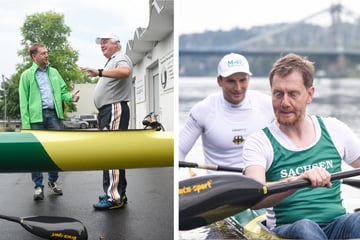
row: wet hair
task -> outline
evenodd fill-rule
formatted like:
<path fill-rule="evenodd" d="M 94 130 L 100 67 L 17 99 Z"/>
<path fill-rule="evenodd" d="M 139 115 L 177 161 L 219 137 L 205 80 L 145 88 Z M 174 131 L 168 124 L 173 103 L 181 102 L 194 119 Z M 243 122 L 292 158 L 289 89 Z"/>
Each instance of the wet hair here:
<path fill-rule="evenodd" d="M 312 85 L 313 87 L 314 73 L 314 62 L 309 61 L 306 57 L 303 57 L 296 54 L 290 53 L 283 57 L 282 57 L 275 62 L 272 68 L 269 73 L 270 86 L 272 86 L 272 81 L 274 76 L 277 75 L 284 77 L 290 74 L 295 71 L 297 71 L 301 73 L 303 77 L 304 86 L 309 89 Z"/>
<path fill-rule="evenodd" d="M 32 58 L 32 55 L 37 53 L 39 48 L 46 47 L 45 44 L 40 43 L 36 43 L 32 45 L 29 50 L 30 57 Z"/>

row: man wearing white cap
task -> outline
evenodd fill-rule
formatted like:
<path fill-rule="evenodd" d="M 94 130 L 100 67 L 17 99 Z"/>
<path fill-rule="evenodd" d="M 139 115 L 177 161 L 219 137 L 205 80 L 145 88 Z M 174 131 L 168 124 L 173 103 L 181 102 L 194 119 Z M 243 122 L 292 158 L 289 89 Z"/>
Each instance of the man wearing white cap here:
<path fill-rule="evenodd" d="M 274 115 L 270 96 L 251 90 L 247 90 L 252 73 L 250 71 L 248 62 L 245 57 L 239 54 L 231 53 L 223 57 L 218 64 L 218 70 L 217 83 L 222 88 L 222 92 L 210 95 L 193 107 L 186 122 L 179 135 L 179 160 L 184 162 L 187 155 L 201 134 L 205 161 L 206 164 L 243 168 L 242 151 L 244 142 L 250 134 L 265 127 L 274 120 Z M 189 175 L 196 175 L 193 171 Z M 214 173 L 214 171 L 208 171 Z"/>
<path fill-rule="evenodd" d="M 98 125 L 100 130 L 109 130 L 128 129 L 130 114 L 128 103 L 131 97 L 132 71 L 133 64 L 129 57 L 121 52 L 121 47 L 119 37 L 113 33 L 108 32 L 95 39 L 97 44 L 100 44 L 102 53 L 108 60 L 103 68 L 97 69 L 85 67 L 80 69 L 87 72 L 89 77 L 94 77 L 99 76 L 100 78 L 96 86 L 94 93 L 94 103 L 99 112 L 98 115 Z M 94 204 L 94 208 L 100 210 L 122 208 L 127 201 L 126 192 L 127 183 L 124 169 L 103 170 L 103 187 L 105 194 L 99 197 L 99 202 Z"/>

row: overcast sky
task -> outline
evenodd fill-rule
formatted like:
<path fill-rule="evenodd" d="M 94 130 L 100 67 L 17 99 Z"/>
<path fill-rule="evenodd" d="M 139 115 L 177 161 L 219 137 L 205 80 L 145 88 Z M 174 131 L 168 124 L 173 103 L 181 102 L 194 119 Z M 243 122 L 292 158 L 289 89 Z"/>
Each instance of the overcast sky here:
<path fill-rule="evenodd" d="M 253 26 L 266 25 L 266 24 L 286 22 L 295 22 L 307 17 L 331 6 L 331 4 L 340 2 L 346 7 L 359 14 L 360 14 L 360 0 L 269 0 L 216 0 L 180 0 L 178 4 L 179 9 L 178 26 L 178 33 L 181 34 L 203 32 L 207 30 L 230 30 L 237 27 L 247 29 Z M 330 18 L 324 14 L 319 17 L 322 19 L 314 19 L 313 21 L 321 22 L 325 24 L 329 22 Z"/>
<path fill-rule="evenodd" d="M 69 40 L 73 48 L 80 52 L 79 66 L 101 67 L 105 61 L 98 45 L 94 44 L 94 39 L 99 34 L 106 31 L 114 31 L 119 35 L 125 52 L 127 41 L 133 38 L 135 29 L 139 27 L 147 27 L 149 19 L 149 0 L 27 0 L 0 0 L 0 23 L 2 54 L 0 61 L 0 73 L 9 76 L 15 72 L 15 65 L 21 61 L 17 56 L 17 52 L 21 47 L 20 43 L 21 39 L 20 28 L 23 24 L 26 16 L 41 12 L 52 10 L 58 13 L 63 13 L 65 22 L 72 30 Z M 209 30 L 229 30 L 233 28 L 248 28 L 255 26 L 273 23 L 288 22 L 295 22 L 329 7 L 333 3 L 339 2 L 339 0 L 251 0 L 175 0 L 176 27 L 175 34 L 202 32 Z M 360 15 L 360 0 L 340 0 L 343 5 Z M 322 19 L 315 19 L 315 21 L 329 21 L 329 17 L 322 15 Z"/>
<path fill-rule="evenodd" d="M 126 44 L 129 39 L 132 39 L 136 28 L 141 27 L 145 28 L 148 27 L 149 17 L 149 0 L 46 0 L 0 0 L 0 30 L 1 34 L 0 41 L 2 48 L 0 64 L 0 74 L 10 77 L 15 71 L 15 66 L 22 60 L 17 56 L 17 52 L 21 47 L 20 42 L 22 38 L 20 29 L 25 20 L 26 16 L 51 10 L 64 15 L 65 24 L 71 28 L 72 32 L 69 39 L 70 45 L 80 53 L 78 65 L 98 68 L 102 67 L 106 61 L 105 57 L 101 53 L 99 45 L 95 45 L 95 39 L 97 35 L 107 31 L 112 31 L 119 35 L 124 53 L 126 50 Z"/>

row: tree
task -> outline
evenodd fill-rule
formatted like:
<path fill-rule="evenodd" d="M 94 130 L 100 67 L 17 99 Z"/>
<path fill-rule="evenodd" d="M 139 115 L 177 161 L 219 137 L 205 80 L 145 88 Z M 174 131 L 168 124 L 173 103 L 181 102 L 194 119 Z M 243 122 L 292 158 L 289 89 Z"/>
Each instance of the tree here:
<path fill-rule="evenodd" d="M 7 99 L 7 106 L 8 116 L 11 118 L 18 118 L 20 114 L 18 92 L 18 87 L 21 74 L 23 71 L 31 66 L 33 62 L 29 54 L 30 46 L 35 43 L 42 43 L 46 45 L 49 51 L 49 63 L 58 70 L 68 86 L 68 90 L 72 91 L 75 83 L 90 82 L 91 80 L 80 70 L 76 64 L 79 57 L 79 53 L 71 47 L 67 39 L 70 36 L 71 30 L 69 26 L 65 25 L 64 20 L 64 15 L 52 11 L 48 11 L 27 16 L 23 25 L 21 28 L 21 33 L 23 37 L 21 41 L 22 48 L 17 54 L 22 58 L 23 62 L 16 65 L 16 73 L 10 77 L 7 82 L 8 89 L 8 96 L 12 96 Z M 65 112 L 76 110 L 76 106 L 72 103 L 65 103 Z M 5 104 L 2 102 L 1 108 Z"/>

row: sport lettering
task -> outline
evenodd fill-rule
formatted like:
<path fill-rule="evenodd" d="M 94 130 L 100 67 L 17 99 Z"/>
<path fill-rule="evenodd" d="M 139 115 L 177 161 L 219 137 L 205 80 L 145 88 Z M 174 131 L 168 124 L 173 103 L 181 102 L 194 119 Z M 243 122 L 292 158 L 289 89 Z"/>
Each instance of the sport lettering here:
<path fill-rule="evenodd" d="M 212 187 L 212 180 L 209 180 L 205 182 L 205 183 L 193 185 L 194 186 L 185 186 L 179 189 L 179 195 L 187 194 L 190 193 L 194 192 L 199 193 L 204 190 L 211 189 Z"/>
<path fill-rule="evenodd" d="M 197 192 L 198 193 L 203 190 L 210 189 L 212 188 L 212 180 L 208 180 L 206 183 L 194 185 L 193 187 L 193 191 Z"/>

